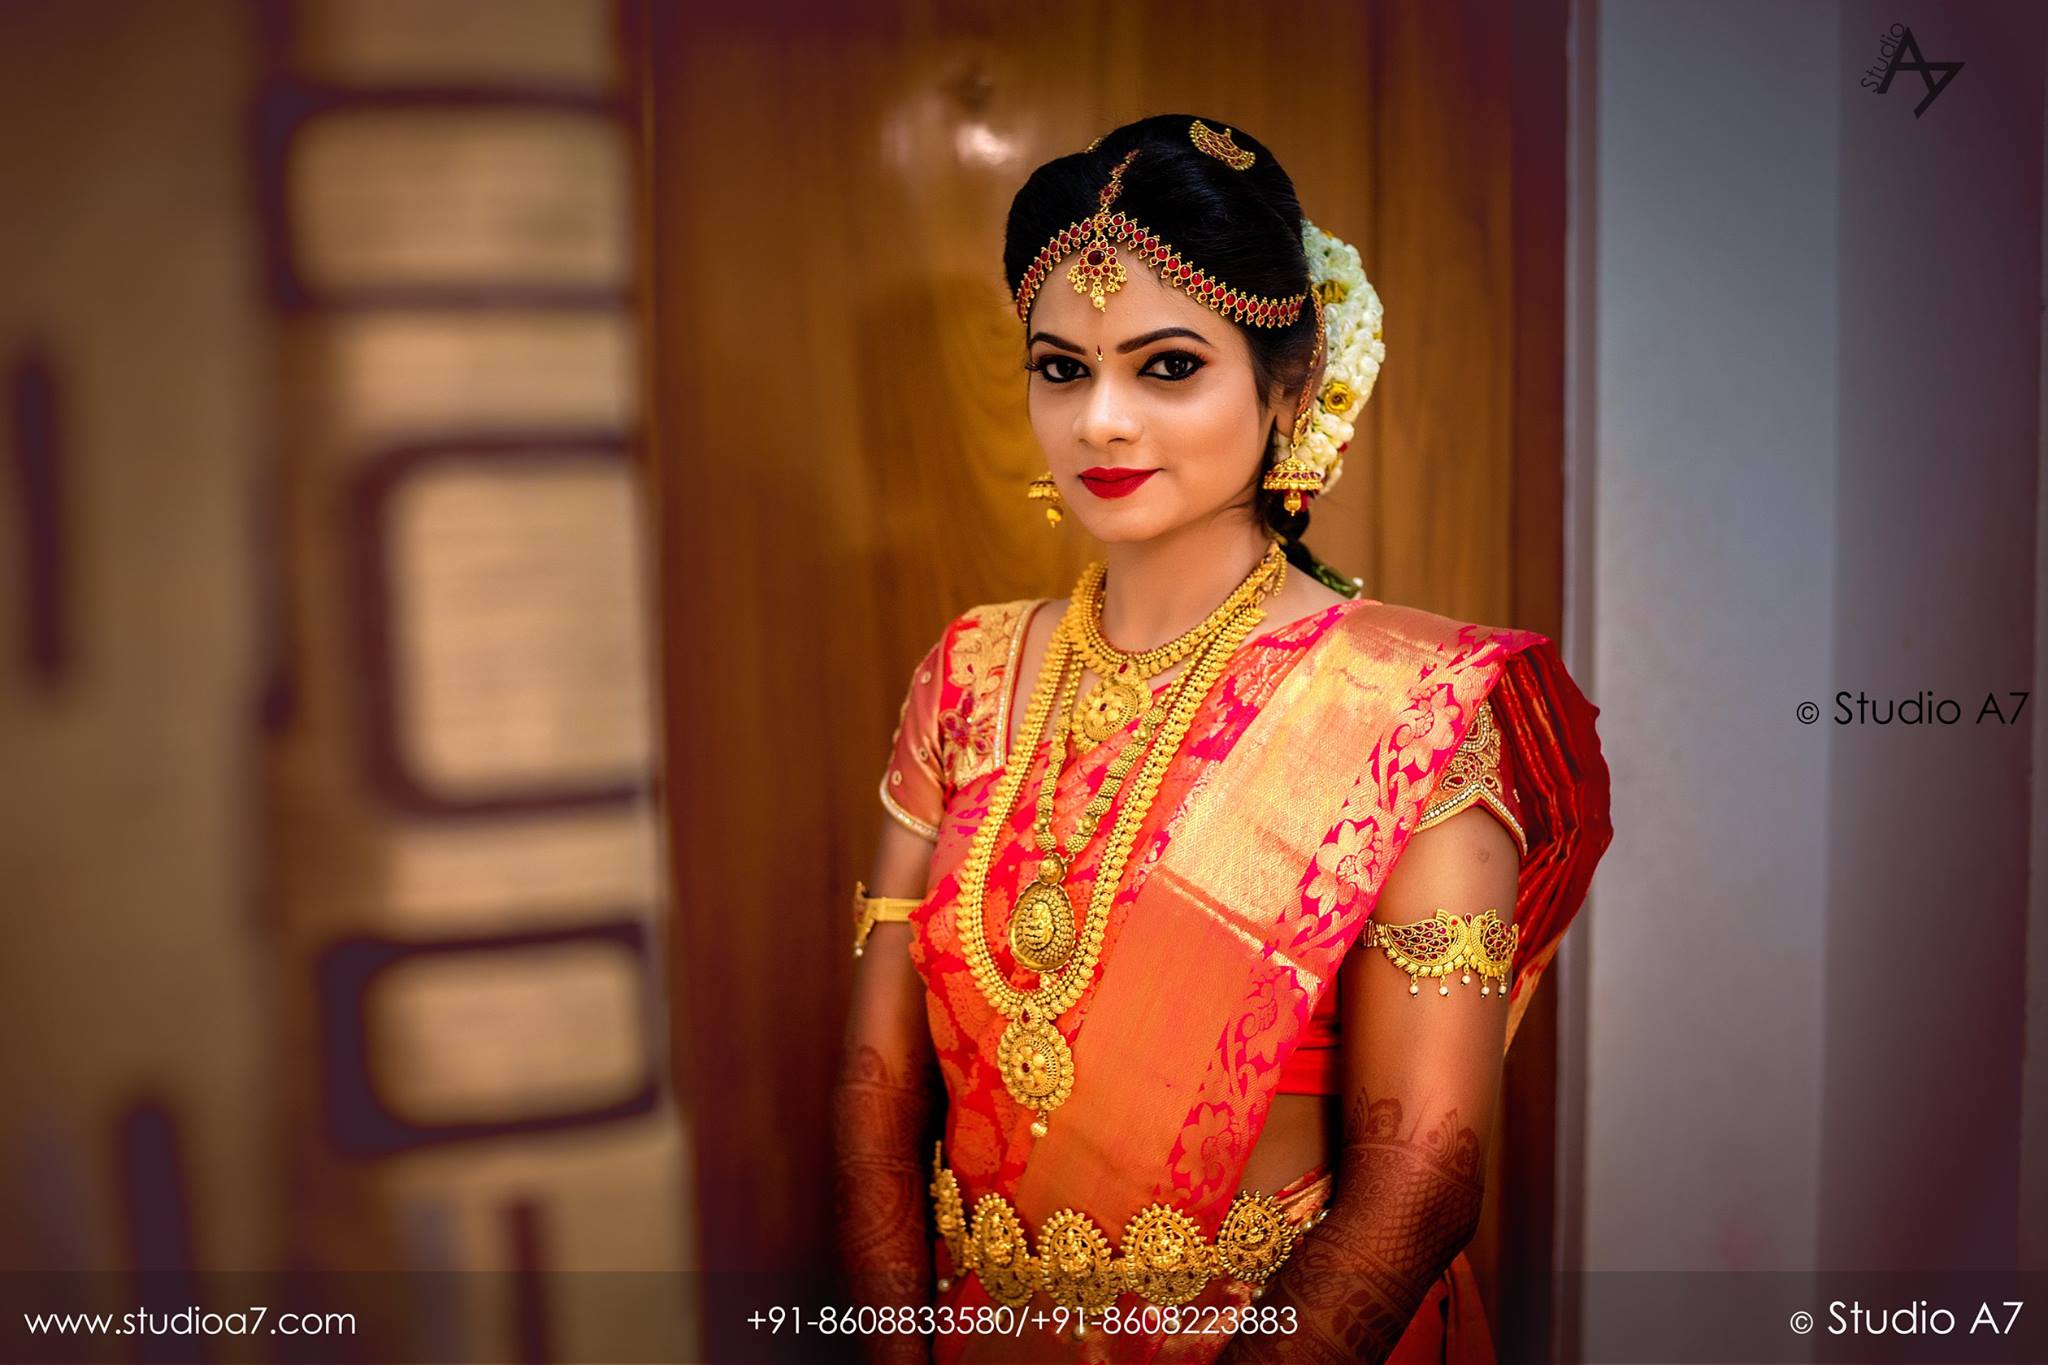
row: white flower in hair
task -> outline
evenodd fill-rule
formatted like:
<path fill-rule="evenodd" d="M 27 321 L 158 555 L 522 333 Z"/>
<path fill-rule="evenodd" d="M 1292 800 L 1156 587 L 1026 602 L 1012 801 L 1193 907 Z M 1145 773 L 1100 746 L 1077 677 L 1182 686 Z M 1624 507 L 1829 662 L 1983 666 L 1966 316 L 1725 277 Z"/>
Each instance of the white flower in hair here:
<path fill-rule="evenodd" d="M 1323 301 L 1326 361 L 1311 420 L 1298 449 L 1292 445 L 1292 430 L 1286 423 L 1276 426 L 1273 439 L 1279 460 L 1293 454 L 1322 476 L 1322 491 L 1327 492 L 1340 476 L 1343 452 L 1355 433 L 1355 417 L 1367 401 L 1378 377 L 1386 349 L 1382 337 L 1383 307 L 1364 271 L 1356 248 L 1303 219 L 1303 243 L 1310 269 L 1311 287 Z"/>

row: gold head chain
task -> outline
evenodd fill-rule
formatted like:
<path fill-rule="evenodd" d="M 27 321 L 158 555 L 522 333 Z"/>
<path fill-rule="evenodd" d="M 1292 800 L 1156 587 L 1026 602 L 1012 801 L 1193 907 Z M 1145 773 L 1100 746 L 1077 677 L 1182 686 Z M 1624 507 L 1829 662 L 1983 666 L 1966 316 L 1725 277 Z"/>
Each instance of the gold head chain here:
<path fill-rule="evenodd" d="M 1199 267 L 1128 212 L 1114 208 L 1123 188 L 1123 177 L 1141 149 L 1134 148 L 1119 160 L 1099 193 L 1096 211 L 1054 234 L 1021 276 L 1014 301 L 1019 321 L 1028 320 L 1032 304 L 1057 262 L 1080 253 L 1066 274 L 1070 284 L 1099 308 L 1126 283 L 1127 274 L 1117 254 L 1119 246 L 1153 269 L 1160 279 L 1220 314 L 1253 327 L 1285 327 L 1295 323 L 1309 297 L 1309 290 L 1283 297 L 1259 296 L 1234 288 Z M 1250 155 L 1210 129 L 1218 149 L 1227 144 L 1240 158 Z M 1215 155 L 1202 136 L 1190 129 L 1198 147 Z"/>

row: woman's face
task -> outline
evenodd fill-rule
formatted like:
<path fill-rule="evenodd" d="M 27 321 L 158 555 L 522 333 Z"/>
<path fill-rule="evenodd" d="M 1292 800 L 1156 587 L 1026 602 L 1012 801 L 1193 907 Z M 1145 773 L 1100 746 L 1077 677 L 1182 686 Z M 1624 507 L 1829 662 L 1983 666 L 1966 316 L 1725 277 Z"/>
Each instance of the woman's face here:
<path fill-rule="evenodd" d="M 1068 260 L 1055 265 L 1036 298 L 1027 330 L 1030 420 L 1066 506 L 1100 542 L 1142 541 L 1212 517 L 1243 499 L 1261 462 L 1277 392 L 1260 399 L 1248 344 L 1235 324 L 1164 283 L 1128 253 L 1120 253 L 1128 277 L 1100 310 L 1065 279 Z"/>

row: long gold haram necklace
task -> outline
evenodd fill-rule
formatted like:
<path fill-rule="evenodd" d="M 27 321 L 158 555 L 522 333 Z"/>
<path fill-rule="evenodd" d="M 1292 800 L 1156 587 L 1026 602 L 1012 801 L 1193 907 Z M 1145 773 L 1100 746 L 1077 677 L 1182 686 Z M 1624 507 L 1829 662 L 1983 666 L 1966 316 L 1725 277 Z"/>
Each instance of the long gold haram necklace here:
<path fill-rule="evenodd" d="M 1037 796 L 1034 838 L 1042 855 L 1035 879 L 1022 890 L 1012 911 L 1008 935 L 1014 958 L 1023 966 L 1041 973 L 1057 970 L 1069 960 L 1077 943 L 1072 902 L 1063 886 L 1070 866 L 1095 835 L 1105 814 L 1120 793 L 1130 771 L 1179 696 L 1176 688 L 1157 698 L 1079 816 L 1063 850 L 1052 829 L 1056 790 L 1070 744 L 1080 749 L 1074 716 L 1080 669 L 1062 670 L 1054 704 L 1051 752 Z M 1100 618 L 1099 594 L 1105 567 L 1098 562 L 1087 568 L 1056 633 L 1088 659 L 1083 633 Z M 1269 551 L 1226 600 L 1230 614 L 1214 614 L 1184 640 L 1200 633 L 1203 646 L 1259 593 L 1276 571 L 1284 573 L 1285 558 Z"/>
<path fill-rule="evenodd" d="M 1072 903 L 1063 886 L 1070 866 L 1092 838 L 1134 766 L 1178 697 L 1172 688 L 1151 706 L 1133 737 L 1118 754 L 1088 805 L 1082 810 L 1062 850 L 1052 829 L 1057 783 L 1065 762 L 1071 725 L 1055 719 L 1045 774 L 1039 788 L 1033 834 L 1042 856 L 1034 879 L 1020 894 L 1012 910 L 1008 935 L 1013 954 L 1020 965 L 1041 973 L 1057 970 L 1069 960 L 1077 943 Z M 1070 666 L 1072 648 L 1062 649 L 1061 682 L 1051 713 L 1053 717 L 1069 717 L 1082 669 Z M 1063 620 L 1058 629 L 1062 645 L 1071 646 L 1070 622 Z"/>
<path fill-rule="evenodd" d="M 1082 748 L 1099 743 L 1122 730 L 1145 702 L 1145 682 L 1199 650 L 1245 603 L 1260 595 L 1273 574 L 1285 570 L 1284 549 L 1277 540 L 1232 593 L 1202 622 L 1172 641 L 1148 650 L 1126 653 L 1109 642 L 1102 628 L 1103 584 L 1107 567 L 1099 563 L 1089 566 L 1076 590 L 1073 605 L 1079 609 L 1077 643 L 1084 661 L 1100 678 L 1079 703 L 1078 716 Z"/>
<path fill-rule="evenodd" d="M 1053 745 L 1038 787 L 1038 812 L 1031 831 L 1041 854 L 1037 875 L 1024 890 L 1010 913 L 1010 951 L 1022 965 L 1037 973 L 1058 971 L 1074 953 L 1073 902 L 1067 895 L 1067 871 L 1096 832 L 1134 766 L 1180 696 L 1178 682 L 1150 705 L 1137 731 L 1112 762 L 1094 796 L 1076 819 L 1064 850 L 1053 833 L 1055 798 L 1069 745 L 1076 746 L 1074 702 L 1082 669 L 1063 667 L 1053 706 Z M 1077 637 L 1082 624 L 1099 612 L 1089 588 L 1102 584 L 1102 565 L 1090 565 L 1059 624 L 1059 637 L 1071 650 L 1060 659 L 1086 654 Z M 1232 616 L 1212 616 L 1212 625 L 1205 621 L 1201 645 L 1207 645 Z M 1234 617 L 1251 600 L 1240 584 L 1231 595 Z M 1263 584 L 1269 574 L 1255 570 L 1247 580 Z"/>
<path fill-rule="evenodd" d="M 974 896 L 963 934 L 983 993 L 1010 1019 L 997 1046 L 997 1066 L 1013 1099 L 1034 1110 L 1033 1136 L 1045 1136 L 1050 1114 L 1071 1092 L 1073 1069 L 1071 1050 L 1053 1021 L 1073 1006 L 1090 982 L 1099 959 L 1109 911 L 1141 822 L 1198 706 L 1259 613 L 1249 608 L 1242 618 L 1219 632 L 1197 662 L 1175 683 L 1175 702 L 1103 851 L 1076 954 L 1066 968 L 1027 992 L 1013 987 L 1001 976 L 988 949 L 982 915 L 987 875 L 985 862 L 973 868 L 973 883 L 983 894 Z M 1000 809 L 998 829 L 1006 827 L 1015 793 Z M 1033 734 L 1041 732 L 1047 718 L 1039 716 Z"/>
<path fill-rule="evenodd" d="M 1011 985 L 998 968 L 987 939 L 984 916 L 985 897 L 994 850 L 1014 811 L 1030 756 L 1035 753 L 1074 662 L 1072 642 L 1056 629 L 1049 660 L 1034 690 L 1024 724 L 1024 760 L 1010 762 L 963 864 L 959 915 L 963 950 L 979 990 L 1008 1021 L 997 1047 L 997 1067 L 1012 1098 L 1035 1113 L 1030 1131 L 1038 1138 L 1047 1134 L 1050 1112 L 1066 1100 L 1073 1085 L 1073 1055 L 1054 1021 L 1076 1003 L 1095 973 L 1112 904 L 1142 822 L 1195 715 L 1234 653 L 1265 614 L 1257 601 L 1251 601 L 1221 630 L 1175 683 L 1169 716 L 1149 751 L 1134 792 L 1120 812 L 1099 862 L 1077 956 L 1058 974 L 1043 974 L 1038 985 L 1028 992 Z"/>

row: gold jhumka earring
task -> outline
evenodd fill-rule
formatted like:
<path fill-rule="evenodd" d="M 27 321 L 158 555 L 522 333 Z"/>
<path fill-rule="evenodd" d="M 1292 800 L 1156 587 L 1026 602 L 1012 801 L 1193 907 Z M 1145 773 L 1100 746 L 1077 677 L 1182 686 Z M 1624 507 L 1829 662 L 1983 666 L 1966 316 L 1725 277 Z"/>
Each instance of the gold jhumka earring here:
<path fill-rule="evenodd" d="M 1266 490 L 1286 492 L 1285 507 L 1289 513 L 1299 512 L 1304 504 L 1304 494 L 1312 495 L 1321 492 L 1324 476 L 1300 454 L 1314 408 L 1314 388 L 1305 381 L 1292 430 L 1288 455 L 1265 474 L 1263 485 Z M 1308 379 L 1313 380 L 1323 357 L 1324 335 L 1323 301 L 1320 293 L 1311 292 L 1316 321 L 1315 341 L 1307 370 Z"/>
<path fill-rule="evenodd" d="M 1046 502 L 1045 513 L 1050 526 L 1057 527 L 1061 520 L 1063 503 L 1057 484 L 1048 470 L 1027 484 L 1027 496 L 1030 500 Z"/>

